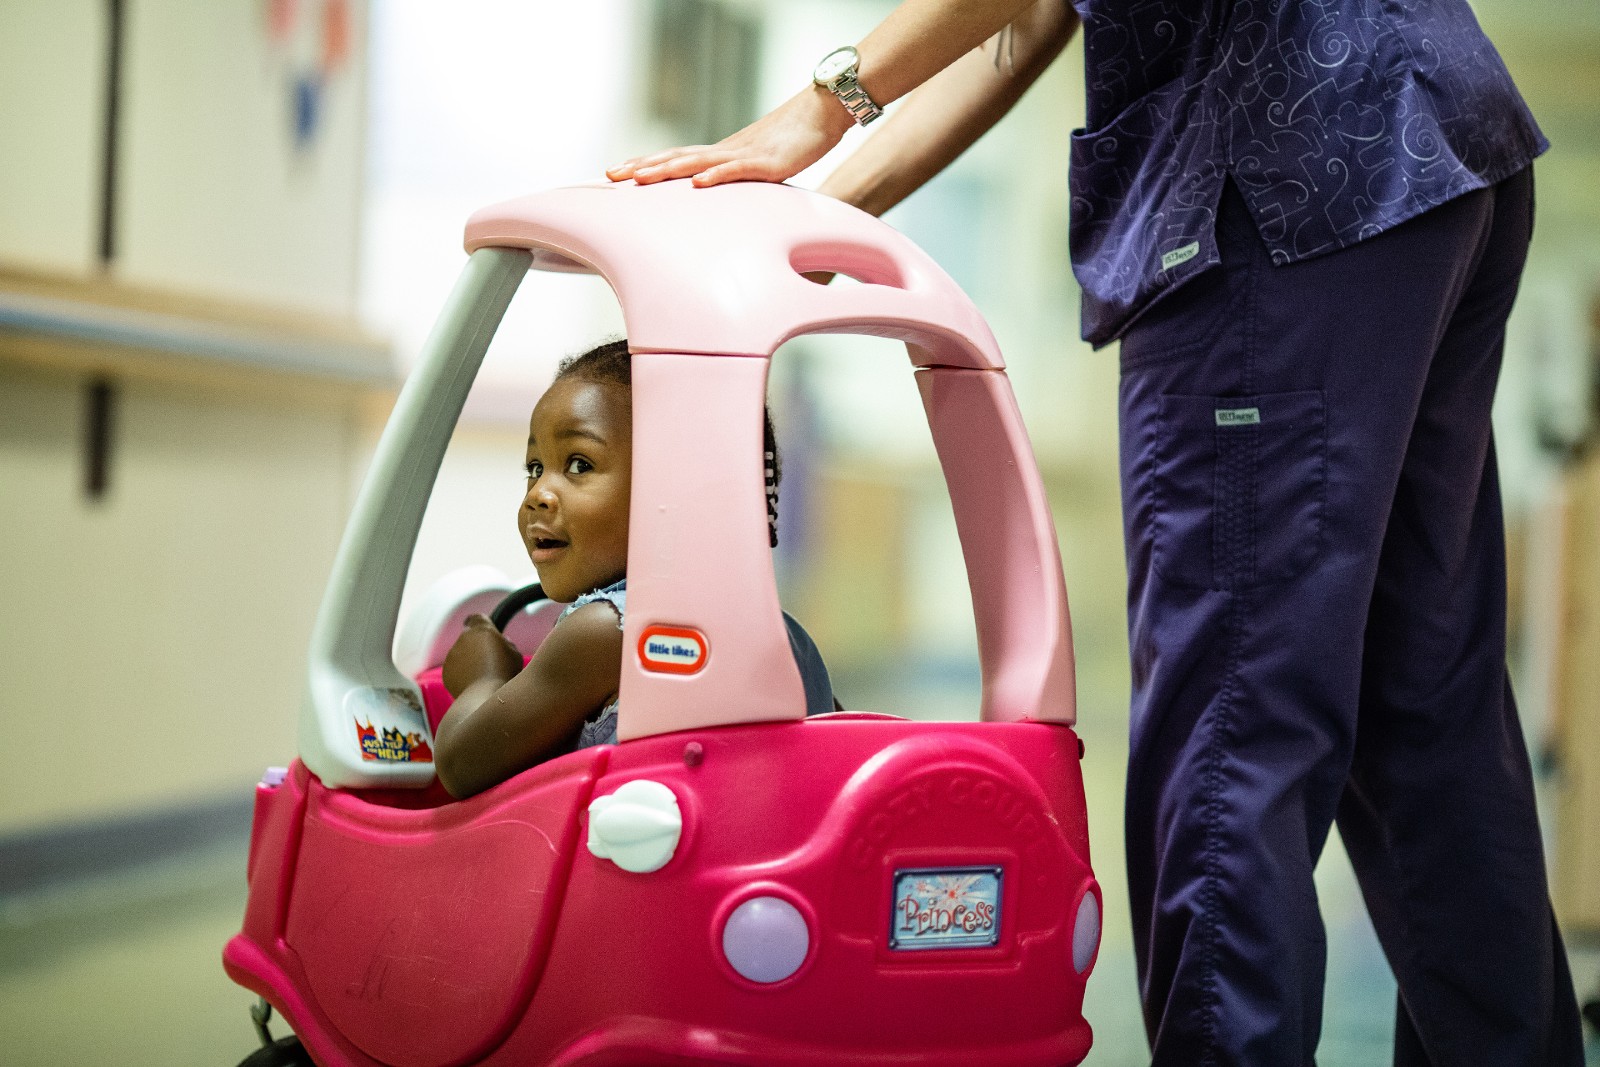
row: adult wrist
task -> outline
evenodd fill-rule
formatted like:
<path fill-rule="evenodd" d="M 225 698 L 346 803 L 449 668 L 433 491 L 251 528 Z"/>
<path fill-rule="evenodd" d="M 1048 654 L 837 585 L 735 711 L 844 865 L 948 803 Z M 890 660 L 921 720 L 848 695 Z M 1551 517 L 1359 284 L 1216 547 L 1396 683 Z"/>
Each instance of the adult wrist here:
<path fill-rule="evenodd" d="M 860 82 L 860 54 L 853 46 L 843 46 L 830 52 L 819 61 L 813 72 L 813 83 L 834 97 L 855 124 L 867 125 L 883 115 L 883 109 Z"/>
<path fill-rule="evenodd" d="M 826 133 L 836 143 L 850 129 L 856 125 L 855 120 L 844 106 L 831 92 L 821 85 L 813 84 L 800 94 L 813 112 L 816 126 Z"/>

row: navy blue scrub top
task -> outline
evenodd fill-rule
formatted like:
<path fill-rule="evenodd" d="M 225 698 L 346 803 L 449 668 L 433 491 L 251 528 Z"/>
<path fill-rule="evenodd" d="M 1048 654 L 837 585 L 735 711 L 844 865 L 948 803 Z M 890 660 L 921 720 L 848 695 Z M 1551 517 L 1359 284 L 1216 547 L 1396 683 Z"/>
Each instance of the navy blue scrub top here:
<path fill-rule="evenodd" d="M 1083 292 L 1082 336 L 1097 346 L 1113 341 L 1153 301 L 1219 262 L 1214 235 L 1217 206 L 1227 177 L 1237 183 L 1276 265 L 1311 257 L 1357 242 L 1473 189 L 1492 185 L 1526 166 L 1549 146 L 1465 0 L 1289 0 L 1072 0 L 1082 20 L 1086 61 L 1087 127 L 1073 133 L 1070 177 L 1072 261 Z"/>

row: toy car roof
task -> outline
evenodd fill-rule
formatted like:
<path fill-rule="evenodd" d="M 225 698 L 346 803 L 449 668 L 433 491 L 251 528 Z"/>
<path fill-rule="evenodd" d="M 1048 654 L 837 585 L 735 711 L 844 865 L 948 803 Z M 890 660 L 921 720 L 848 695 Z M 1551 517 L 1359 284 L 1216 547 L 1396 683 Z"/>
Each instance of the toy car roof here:
<path fill-rule="evenodd" d="M 863 333 L 906 341 L 952 498 L 973 596 L 983 679 L 983 719 L 1075 721 L 1073 661 L 1066 595 L 1054 530 L 1033 456 L 993 336 L 972 302 L 930 257 L 883 222 L 827 197 L 782 185 L 741 183 L 704 190 L 673 181 L 650 186 L 600 184 L 551 190 L 491 206 L 472 216 L 466 231 L 467 265 L 395 407 L 348 525 L 315 627 L 301 731 L 302 760 L 329 785 L 426 785 L 432 764 L 374 757 L 359 744 L 358 729 L 426 734 L 415 684 L 395 667 L 391 652 L 401 592 L 429 493 L 468 390 L 504 311 L 529 268 L 597 273 L 610 284 L 621 304 L 633 358 L 634 461 L 619 735 L 624 740 L 688 728 L 802 718 L 805 700 L 785 635 L 765 529 L 760 418 L 770 357 L 786 340 L 808 333 Z M 808 271 L 840 272 L 867 284 L 821 287 L 801 276 Z"/>

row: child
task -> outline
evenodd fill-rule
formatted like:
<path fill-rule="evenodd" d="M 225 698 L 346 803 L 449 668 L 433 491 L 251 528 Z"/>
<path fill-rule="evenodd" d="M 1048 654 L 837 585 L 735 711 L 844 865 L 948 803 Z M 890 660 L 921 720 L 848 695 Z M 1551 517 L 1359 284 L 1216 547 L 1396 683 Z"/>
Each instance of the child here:
<path fill-rule="evenodd" d="M 532 412 L 527 452 L 527 489 L 518 514 L 519 529 L 547 597 L 570 605 L 524 668 L 521 653 L 482 615 L 471 617 L 444 663 L 444 683 L 455 699 L 439 726 L 434 746 L 437 773 L 443 785 L 456 799 L 473 795 L 550 757 L 579 748 L 616 741 L 616 715 L 621 661 L 631 475 L 631 365 L 625 341 L 613 341 L 565 361 Z M 836 709 L 826 668 L 810 637 L 786 614 L 790 641 L 804 684 L 808 715 Z M 781 472 L 769 417 L 766 427 L 769 520 L 775 545 L 776 487 Z"/>

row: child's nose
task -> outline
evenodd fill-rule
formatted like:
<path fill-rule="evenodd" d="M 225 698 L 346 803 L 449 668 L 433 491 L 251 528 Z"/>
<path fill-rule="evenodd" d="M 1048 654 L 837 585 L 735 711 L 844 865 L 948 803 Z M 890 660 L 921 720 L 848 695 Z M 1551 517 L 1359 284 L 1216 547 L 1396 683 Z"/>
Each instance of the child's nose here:
<path fill-rule="evenodd" d="M 536 509 L 550 510 L 557 506 L 557 496 L 546 484 L 542 478 L 530 486 L 525 499 L 525 506 Z"/>

